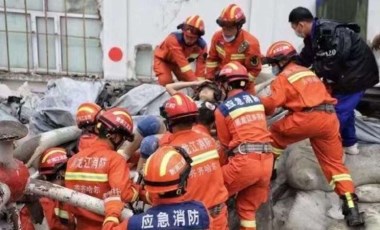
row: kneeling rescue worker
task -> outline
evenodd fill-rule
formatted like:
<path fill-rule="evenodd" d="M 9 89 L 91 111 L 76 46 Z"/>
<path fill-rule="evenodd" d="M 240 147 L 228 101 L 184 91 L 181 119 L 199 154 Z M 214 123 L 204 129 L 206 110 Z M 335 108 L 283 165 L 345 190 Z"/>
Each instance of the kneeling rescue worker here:
<path fill-rule="evenodd" d="M 129 229 L 187 229 L 209 229 L 209 218 L 207 210 L 203 203 L 195 200 L 185 198 L 184 195 L 187 192 L 189 176 L 192 168 L 192 160 L 185 150 L 179 147 L 164 146 L 160 148 L 148 158 L 147 162 L 144 169 L 144 177 L 145 189 L 152 195 L 158 198 L 152 202 L 152 208 L 141 214 L 135 215 L 119 224 L 119 218 L 124 205 L 117 193 L 113 190 L 105 195 L 105 209 L 106 217 L 104 221 L 102 230 L 114 230 L 118 229 L 122 230 Z"/>
<path fill-rule="evenodd" d="M 292 45 L 285 41 L 280 41 L 275 43 L 268 49 L 266 57 L 267 62 L 272 65 L 272 71 L 277 77 L 271 84 L 271 96 L 261 98 L 266 110 L 267 115 L 273 114 L 276 107 L 283 107 L 288 109 L 291 113 L 272 125 L 271 130 L 273 141 L 273 151 L 278 157 L 288 145 L 300 141 L 309 137 L 313 149 L 324 174 L 337 193 L 343 201 L 342 211 L 349 226 L 357 226 L 365 223 L 362 219 L 358 210 L 358 198 L 354 193 L 355 188 L 351 177 L 347 169 L 342 162 L 343 150 L 340 140 L 339 129 L 339 122 L 335 113 L 334 106 L 337 100 L 330 96 L 321 80 L 310 70 L 302 66 L 295 64 L 296 51 Z"/>
<path fill-rule="evenodd" d="M 249 79 L 246 68 L 237 62 L 231 62 L 224 66 L 220 72 L 216 80 L 222 84 L 221 86 L 227 96 L 226 100 L 215 110 L 215 122 L 219 141 L 223 148 L 227 150 L 230 156 L 228 163 L 222 167 L 224 182 L 230 196 L 237 194 L 236 202 L 237 212 L 240 218 L 240 229 L 256 229 L 255 213 L 263 202 L 268 199 L 270 181 L 273 163 L 273 157 L 270 144 L 271 141 L 264 112 L 264 108 L 258 97 L 252 95 L 246 91 Z"/>
<path fill-rule="evenodd" d="M 65 176 L 65 183 L 66 187 L 101 199 L 103 198 L 103 194 L 111 190 L 112 188 L 121 190 L 121 199 L 125 202 L 132 202 L 136 200 L 138 196 L 138 190 L 132 186 L 132 182 L 129 178 L 129 170 L 128 165 L 124 158 L 115 151 L 125 140 L 132 141 L 133 121 L 127 110 L 115 107 L 104 112 L 98 117 L 97 128 L 99 132 L 99 138 L 93 142 L 92 146 L 81 151 L 69 159 Z M 102 224 L 104 217 L 80 208 L 70 206 L 70 210 L 75 216 L 77 220 L 77 229 L 86 230 L 101 229 Z"/>
<path fill-rule="evenodd" d="M 221 70 L 223 66 L 232 61 L 236 61 L 245 66 L 248 72 L 249 80 L 247 89 L 251 94 L 255 94 L 254 81 L 261 71 L 261 55 L 259 42 L 256 37 L 255 37 L 247 31 L 241 28 L 246 21 L 246 18 L 242 9 L 235 4 L 229 4 L 222 12 L 216 21 L 218 25 L 223 29 L 215 33 L 212 38 L 208 57 L 206 63 L 206 78 L 212 80 L 214 79 L 216 72 Z"/>
<path fill-rule="evenodd" d="M 198 15 L 194 15 L 187 18 L 184 23 L 181 23 L 177 28 L 182 30 L 182 32 L 173 32 L 158 46 L 156 48 L 154 52 L 154 64 L 153 69 L 158 79 L 158 84 L 165 86 L 165 85 L 173 82 L 172 73 L 173 72 L 179 81 L 194 81 L 203 77 L 205 69 L 205 63 L 207 55 L 207 43 L 201 38 L 205 33 L 205 28 L 203 20 Z M 192 70 L 191 63 L 196 62 L 196 68 L 195 72 Z"/>

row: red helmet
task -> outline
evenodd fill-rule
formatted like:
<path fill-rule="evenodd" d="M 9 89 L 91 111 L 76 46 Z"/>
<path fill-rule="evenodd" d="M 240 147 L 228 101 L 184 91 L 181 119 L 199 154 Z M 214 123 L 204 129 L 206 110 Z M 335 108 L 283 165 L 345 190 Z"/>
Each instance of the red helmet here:
<path fill-rule="evenodd" d="M 274 63 L 276 63 L 283 60 L 288 60 L 293 57 L 297 54 L 297 52 L 293 46 L 288 42 L 284 41 L 278 41 L 270 46 L 268 50 L 266 55 L 265 62 L 269 64 Z"/>
<path fill-rule="evenodd" d="M 84 128 L 89 126 L 93 126 L 96 124 L 96 120 L 97 116 L 101 110 L 101 107 L 94 103 L 88 102 L 80 105 L 77 110 L 76 116 L 76 120 L 78 128 Z"/>
<path fill-rule="evenodd" d="M 238 27 L 242 27 L 242 25 L 246 22 L 246 18 L 241 8 L 235 4 L 231 4 L 224 8 L 221 14 L 217 20 L 217 24 L 222 27 L 225 26 L 232 26 L 237 25 Z"/>
<path fill-rule="evenodd" d="M 68 161 L 67 152 L 64 148 L 54 147 L 55 148 L 50 148 L 44 151 L 40 158 L 40 162 L 38 172 L 42 175 L 54 174 L 58 171 L 60 167 L 66 163 Z"/>
<path fill-rule="evenodd" d="M 159 109 L 161 109 L 161 114 L 165 119 L 170 120 L 175 120 L 180 118 L 189 117 L 197 117 L 198 115 L 198 109 L 196 104 L 191 98 L 186 95 L 181 93 L 177 93 L 165 102 L 163 106 Z"/>
<path fill-rule="evenodd" d="M 131 141 L 133 137 L 133 121 L 131 116 L 126 109 L 118 107 L 116 107 L 105 111 L 99 116 L 98 121 L 97 128 L 101 128 L 105 129 L 107 133 L 111 134 L 116 133 L 122 134 L 124 135 L 126 139 Z"/>
<path fill-rule="evenodd" d="M 227 64 L 224 66 L 223 67 L 219 73 L 218 77 L 216 79 L 217 81 L 230 83 L 236 81 L 247 81 L 248 83 L 249 79 L 247 69 L 241 64 L 240 63 L 235 61 L 236 62 L 231 62 Z"/>
<path fill-rule="evenodd" d="M 190 37 L 194 37 L 203 36 L 205 33 L 205 29 L 204 22 L 200 16 L 198 15 L 194 15 L 189 17 L 184 22 L 177 26 L 177 29 L 182 29 L 184 33 L 185 34 Z"/>
<path fill-rule="evenodd" d="M 174 191 L 176 191 L 176 194 L 182 194 L 184 188 L 185 188 L 187 179 L 190 173 L 192 160 L 186 152 L 185 150 L 179 147 L 165 146 L 160 148 L 155 152 L 148 158 L 144 168 L 144 181 L 146 190 L 151 193 L 164 193 Z"/>

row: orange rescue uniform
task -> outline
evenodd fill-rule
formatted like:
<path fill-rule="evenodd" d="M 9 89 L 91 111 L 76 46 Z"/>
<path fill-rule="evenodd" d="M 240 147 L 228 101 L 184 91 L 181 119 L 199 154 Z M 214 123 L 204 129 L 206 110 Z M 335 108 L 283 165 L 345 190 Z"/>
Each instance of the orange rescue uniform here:
<path fill-rule="evenodd" d="M 228 95 L 228 97 L 218 108 L 215 112 L 216 126 L 219 141 L 226 151 L 230 152 L 237 149 L 241 149 L 240 153 L 236 153 L 228 159 L 228 163 L 222 167 L 224 181 L 230 196 L 237 194 L 236 203 L 237 211 L 240 218 L 240 229 L 256 229 L 255 214 L 261 204 L 267 201 L 269 192 L 270 179 L 273 165 L 273 156 L 267 147 L 268 151 L 264 150 L 264 146 L 268 146 L 271 141 L 269 132 L 267 128 L 266 120 L 263 106 L 258 98 L 242 90 L 232 90 Z M 263 150 L 250 151 L 243 148 L 247 144 L 253 144 L 257 146 L 263 146 Z"/>
<path fill-rule="evenodd" d="M 214 139 L 209 135 L 202 132 L 191 130 L 187 130 L 174 133 L 168 137 L 168 145 L 173 146 L 179 146 L 185 149 L 191 157 L 193 161 L 192 165 L 192 169 L 189 176 L 188 183 L 186 188 L 187 192 L 183 196 L 183 200 L 196 200 L 201 202 L 208 208 L 210 215 L 210 229 L 220 230 L 221 229 L 228 229 L 227 206 L 224 204 L 228 198 L 228 193 L 223 182 L 223 176 L 219 161 L 217 146 Z"/>
<path fill-rule="evenodd" d="M 96 134 L 88 133 L 84 133 L 86 134 L 82 134 L 79 138 L 78 145 L 78 151 L 81 151 L 85 149 L 85 148 L 92 147 L 94 142 L 99 138 Z"/>
<path fill-rule="evenodd" d="M 69 226 L 74 224 L 74 217 L 66 210 L 68 210 L 68 206 L 60 202 L 48 198 L 42 197 L 44 198 L 40 198 L 40 202 L 43 208 L 45 217 L 47 220 L 48 225 L 50 230 L 63 230 L 70 229 Z"/>
<path fill-rule="evenodd" d="M 47 222 L 47 224 L 50 230 L 65 230 L 72 229 L 68 225 L 74 226 L 74 217 L 68 213 L 68 207 L 60 202 L 44 197 L 41 197 L 39 201 L 43 209 L 44 216 Z M 21 229 L 24 230 L 33 230 L 35 229 L 33 224 L 29 210 L 25 205 L 20 211 L 20 215 Z"/>
<path fill-rule="evenodd" d="M 250 82 L 248 86 L 248 89 L 251 94 L 255 94 L 254 87 L 254 83 L 255 79 L 261 71 L 261 54 L 259 42 L 256 38 L 248 32 L 241 28 L 235 40 L 229 43 L 224 41 L 223 35 L 221 31 L 216 32 L 213 36 L 210 48 L 208 57 L 206 63 L 206 79 L 213 80 L 216 73 L 225 65 L 232 61 L 236 61 L 240 63 L 247 68 L 249 78 Z"/>
<path fill-rule="evenodd" d="M 272 114 L 276 107 L 283 107 L 290 110 L 290 114 L 272 125 L 271 130 L 273 141 L 273 151 L 278 157 L 288 145 L 308 138 L 309 138 L 313 149 L 325 176 L 338 195 L 343 195 L 348 192 L 354 194 L 354 186 L 350 175 L 347 169 L 342 162 L 343 152 L 339 131 L 339 122 L 334 111 L 324 111 L 316 106 L 322 106 L 329 105 L 332 109 L 336 103 L 336 99 L 332 98 L 327 91 L 324 85 L 314 73 L 305 67 L 290 63 L 284 69 L 271 84 L 271 96 L 261 98 L 268 115 Z"/>
<path fill-rule="evenodd" d="M 104 194 L 114 188 L 121 190 L 121 197 L 124 202 L 128 202 L 135 201 L 138 196 L 138 189 L 133 187 L 130 179 L 129 178 L 129 170 L 128 165 L 124 158 L 116 152 L 112 150 L 112 148 L 105 140 L 99 139 L 93 142 L 92 147 L 84 149 L 69 159 L 65 176 L 65 187 L 102 199 Z M 104 217 L 80 208 L 74 207 L 70 207 L 70 211 L 74 214 L 77 220 L 77 229 L 85 230 L 90 229 L 101 229 Z"/>
<path fill-rule="evenodd" d="M 183 33 L 175 32 L 169 35 L 159 46 L 157 46 L 154 52 L 154 64 L 153 68 L 158 80 L 159 84 L 165 86 L 165 85 L 173 82 L 172 75 L 172 71 L 176 76 L 179 81 L 193 81 L 197 80 L 197 77 L 204 77 L 206 56 L 207 56 L 207 43 L 201 38 L 192 46 L 186 46 L 183 36 Z M 196 71 L 192 71 L 191 62 L 196 62 Z"/>

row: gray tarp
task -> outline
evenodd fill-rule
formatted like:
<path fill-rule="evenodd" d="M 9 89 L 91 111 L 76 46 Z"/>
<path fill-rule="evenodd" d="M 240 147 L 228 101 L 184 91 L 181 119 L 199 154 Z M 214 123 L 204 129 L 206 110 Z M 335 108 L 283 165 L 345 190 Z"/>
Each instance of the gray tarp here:
<path fill-rule="evenodd" d="M 97 81 L 89 82 L 91 81 L 79 81 L 67 78 L 62 78 L 55 80 L 48 81 L 48 90 L 37 106 L 36 110 L 31 119 L 30 124 L 30 128 L 33 133 L 45 132 L 57 128 L 75 125 L 75 121 L 74 116 L 79 105 L 85 102 L 93 102 L 95 101 L 103 86 L 103 82 Z"/>

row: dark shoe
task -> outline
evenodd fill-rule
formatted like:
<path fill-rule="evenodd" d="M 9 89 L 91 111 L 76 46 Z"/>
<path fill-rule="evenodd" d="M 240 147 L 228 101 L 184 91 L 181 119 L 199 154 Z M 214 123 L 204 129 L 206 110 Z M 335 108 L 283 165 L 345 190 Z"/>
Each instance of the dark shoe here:
<path fill-rule="evenodd" d="M 364 225 L 364 220 L 361 213 L 359 213 L 358 204 L 358 197 L 354 194 L 348 194 L 344 196 L 341 196 L 342 201 L 343 199 L 342 211 L 348 226 L 360 226 Z"/>

